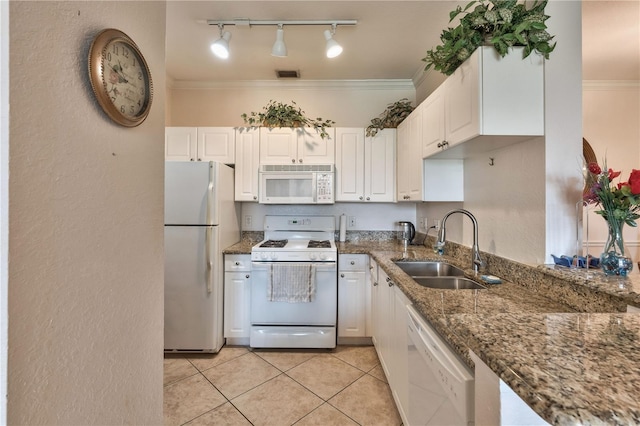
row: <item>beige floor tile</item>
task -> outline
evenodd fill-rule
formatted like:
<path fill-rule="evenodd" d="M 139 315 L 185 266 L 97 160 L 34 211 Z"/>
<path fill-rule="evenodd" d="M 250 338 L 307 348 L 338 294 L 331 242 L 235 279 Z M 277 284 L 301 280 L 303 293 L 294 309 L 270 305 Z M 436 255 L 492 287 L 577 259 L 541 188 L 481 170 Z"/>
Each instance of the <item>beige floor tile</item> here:
<path fill-rule="evenodd" d="M 267 426 L 291 425 L 323 403 L 323 401 L 290 378 L 282 374 L 273 379 L 232 400 L 232 402 L 252 424 L 259 426 L 263 425 Z"/>
<path fill-rule="evenodd" d="M 180 425 L 201 415 L 226 402 L 225 398 L 200 374 L 192 376 L 164 387 L 164 425 Z"/>
<path fill-rule="evenodd" d="M 259 356 L 283 372 L 288 370 L 318 355 L 318 352 L 302 351 L 272 351 L 254 350 L 253 353 Z"/>
<path fill-rule="evenodd" d="M 361 378 L 328 401 L 332 405 L 363 426 L 368 425 L 392 426 L 401 424 L 401 419 L 397 411 L 389 386 L 385 383 L 369 375 L 366 375 Z"/>
<path fill-rule="evenodd" d="M 363 371 L 367 372 L 379 364 L 378 356 L 374 347 L 372 346 L 337 346 L 334 356 Z"/>
<path fill-rule="evenodd" d="M 164 362 L 164 372 L 163 383 L 165 386 L 176 381 L 180 380 L 198 373 L 198 371 L 188 360 L 183 357 L 165 357 Z"/>
<path fill-rule="evenodd" d="M 237 426 L 250 426 L 251 424 L 232 404 L 227 402 L 227 403 L 220 406 L 187 423 L 190 426 L 205 426 L 214 425 Z"/>
<path fill-rule="evenodd" d="M 253 353 L 246 353 L 246 354 L 206 370 L 203 373 L 220 391 L 226 398 L 231 399 L 275 377 L 282 372 L 280 371 Z"/>
<path fill-rule="evenodd" d="M 200 372 L 210 368 L 241 356 L 249 352 L 246 347 L 229 347 L 225 346 L 216 354 L 195 354 L 187 356 L 187 358 Z"/>
<path fill-rule="evenodd" d="M 386 376 L 382 367 L 379 363 L 378 365 L 369 371 L 368 373 L 378 379 L 384 382 L 384 383 L 388 383 Z"/>
<path fill-rule="evenodd" d="M 327 403 L 325 403 L 306 416 L 294 425 L 298 426 L 357 426 L 357 423 Z"/>
<path fill-rule="evenodd" d="M 323 356 L 322 355 L 313 358 L 288 371 L 286 374 L 325 400 L 327 400 L 366 373 L 353 367 L 336 357 L 327 355 Z"/>

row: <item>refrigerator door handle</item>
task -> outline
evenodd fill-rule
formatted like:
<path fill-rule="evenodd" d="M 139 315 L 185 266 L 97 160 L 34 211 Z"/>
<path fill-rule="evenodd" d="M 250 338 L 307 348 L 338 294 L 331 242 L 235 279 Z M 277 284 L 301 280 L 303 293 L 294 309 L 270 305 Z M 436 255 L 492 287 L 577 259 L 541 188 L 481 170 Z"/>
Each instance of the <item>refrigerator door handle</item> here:
<path fill-rule="evenodd" d="M 206 212 L 206 225 L 213 225 L 212 211 L 214 208 L 213 204 L 214 200 L 214 167 L 213 162 L 209 162 L 210 169 L 209 170 L 209 181 L 207 189 Z"/>
<path fill-rule="evenodd" d="M 212 226 L 206 227 L 205 240 L 206 269 L 206 278 L 207 292 L 208 294 L 212 293 L 212 277 L 213 263 L 211 257 L 211 240 Z"/>

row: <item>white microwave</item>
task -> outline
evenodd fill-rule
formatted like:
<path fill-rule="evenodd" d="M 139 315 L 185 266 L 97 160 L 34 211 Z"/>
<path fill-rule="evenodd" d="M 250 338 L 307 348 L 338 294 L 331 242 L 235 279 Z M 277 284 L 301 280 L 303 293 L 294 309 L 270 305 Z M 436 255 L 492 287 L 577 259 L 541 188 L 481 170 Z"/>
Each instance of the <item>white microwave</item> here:
<path fill-rule="evenodd" d="M 335 169 L 333 164 L 317 164 L 313 165 L 291 164 L 282 164 L 280 165 L 261 165 L 259 171 L 259 202 L 265 204 L 334 204 L 334 181 Z"/>

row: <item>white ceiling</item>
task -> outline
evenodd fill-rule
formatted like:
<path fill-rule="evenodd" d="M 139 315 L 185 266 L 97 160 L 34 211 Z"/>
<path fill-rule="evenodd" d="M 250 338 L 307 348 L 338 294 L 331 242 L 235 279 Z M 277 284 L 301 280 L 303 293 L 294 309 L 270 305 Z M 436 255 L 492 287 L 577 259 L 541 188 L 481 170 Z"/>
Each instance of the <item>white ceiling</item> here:
<path fill-rule="evenodd" d="M 411 79 L 420 75 L 424 64 L 421 60 L 427 51 L 438 43 L 440 33 L 448 24 L 448 14 L 458 4 L 464 5 L 469 1 L 330 1 L 168 1 L 167 8 L 166 66 L 168 77 L 174 81 L 217 82 L 264 80 L 276 80 L 275 70 L 299 70 L 302 80 Z M 588 0 L 583 3 L 583 80 L 640 80 L 640 0 Z M 227 61 L 216 58 L 210 53 L 209 45 L 219 37 L 219 29 L 201 22 L 205 20 L 232 20 L 236 18 L 248 18 L 252 20 L 312 20 L 357 19 L 357 26 L 339 26 L 334 38 L 344 47 L 343 55 L 333 59 L 325 58 L 323 31 L 330 27 L 306 26 L 285 26 L 285 40 L 288 50 L 288 58 L 277 58 L 270 55 L 276 28 L 272 26 L 228 26 L 224 28 L 232 34 L 230 44 L 231 56 Z"/>

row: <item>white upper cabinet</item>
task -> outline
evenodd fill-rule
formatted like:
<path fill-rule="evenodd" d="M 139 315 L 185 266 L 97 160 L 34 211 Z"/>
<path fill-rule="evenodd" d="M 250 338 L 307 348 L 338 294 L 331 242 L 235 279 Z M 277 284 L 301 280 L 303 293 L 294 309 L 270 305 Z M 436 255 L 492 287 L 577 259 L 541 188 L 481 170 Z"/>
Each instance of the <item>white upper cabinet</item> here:
<path fill-rule="evenodd" d="M 522 59 L 522 48 L 516 48 L 502 59 L 493 47 L 480 47 L 445 82 L 424 101 L 423 125 L 424 129 L 423 157 L 436 156 L 440 158 L 464 158 L 472 154 L 495 149 L 533 137 L 544 135 L 544 59 L 535 53 Z"/>
<path fill-rule="evenodd" d="M 397 198 L 398 202 L 417 202 L 422 200 L 422 135 L 423 131 L 422 114 L 422 105 L 419 105 L 398 127 L 397 158 Z"/>
<path fill-rule="evenodd" d="M 236 160 L 235 167 L 235 201 L 249 201 L 258 202 L 258 196 L 259 174 L 258 176 L 259 163 L 260 135 L 257 128 L 240 128 L 236 130 L 235 156 Z"/>
<path fill-rule="evenodd" d="M 326 129 L 329 136 L 321 139 L 319 132 L 312 128 L 274 128 L 260 127 L 260 164 L 335 164 L 335 129 L 330 128 Z"/>
<path fill-rule="evenodd" d="M 384 129 L 380 131 L 373 137 L 365 137 L 365 128 L 336 128 L 336 201 L 367 202 L 393 202 L 395 191 L 395 129 Z"/>
<path fill-rule="evenodd" d="M 227 164 L 235 164 L 235 129 L 231 127 L 167 127 L 165 130 L 165 161 L 215 161 Z"/>

